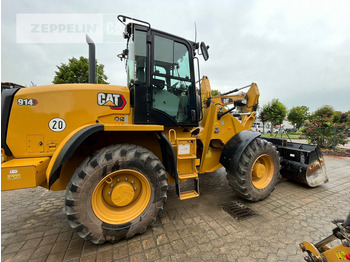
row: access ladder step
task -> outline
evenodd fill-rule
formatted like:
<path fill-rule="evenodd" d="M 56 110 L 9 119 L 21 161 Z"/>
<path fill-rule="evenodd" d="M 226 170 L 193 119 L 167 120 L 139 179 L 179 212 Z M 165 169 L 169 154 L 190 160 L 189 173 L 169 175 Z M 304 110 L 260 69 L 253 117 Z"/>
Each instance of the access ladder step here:
<path fill-rule="evenodd" d="M 184 200 L 197 197 L 199 196 L 199 193 L 194 190 L 189 190 L 191 191 L 185 191 L 180 193 L 180 200 Z"/>
<path fill-rule="evenodd" d="M 181 189 L 181 185 L 186 184 L 186 188 L 188 184 L 189 183 L 179 181 L 176 185 L 176 193 L 180 200 L 190 199 L 191 198 L 198 197 L 199 195 L 199 179 L 198 174 L 193 172 L 194 173 L 190 173 L 180 174 L 178 176 L 179 180 L 186 180 L 189 182 L 193 181 L 193 185 L 194 189 L 192 190 L 182 191 Z"/>
<path fill-rule="evenodd" d="M 193 179 L 198 179 L 198 174 L 196 173 L 187 173 L 183 174 L 180 174 L 178 175 L 179 179 L 190 179 L 195 178 Z"/>

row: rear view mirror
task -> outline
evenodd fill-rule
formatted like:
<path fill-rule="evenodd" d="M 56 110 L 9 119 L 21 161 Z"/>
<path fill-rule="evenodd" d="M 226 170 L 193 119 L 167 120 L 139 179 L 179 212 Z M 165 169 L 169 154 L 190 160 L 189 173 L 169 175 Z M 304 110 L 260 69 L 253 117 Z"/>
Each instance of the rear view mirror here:
<path fill-rule="evenodd" d="M 201 42 L 200 46 L 203 57 L 205 61 L 207 61 L 209 57 L 209 55 L 208 50 L 209 46 L 206 46 L 204 42 Z"/>

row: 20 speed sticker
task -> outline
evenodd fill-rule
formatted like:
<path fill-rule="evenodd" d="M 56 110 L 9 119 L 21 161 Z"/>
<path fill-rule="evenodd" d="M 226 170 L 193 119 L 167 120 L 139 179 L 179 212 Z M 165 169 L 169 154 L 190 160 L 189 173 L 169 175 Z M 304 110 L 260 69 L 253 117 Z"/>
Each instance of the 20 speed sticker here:
<path fill-rule="evenodd" d="M 24 99 L 20 98 L 18 99 L 17 100 L 17 104 L 20 106 L 36 106 L 38 103 L 39 102 L 35 99 Z"/>
<path fill-rule="evenodd" d="M 59 118 L 54 118 L 49 121 L 49 127 L 51 130 L 55 132 L 59 132 L 63 131 L 66 127 L 66 123 L 63 119 Z"/>

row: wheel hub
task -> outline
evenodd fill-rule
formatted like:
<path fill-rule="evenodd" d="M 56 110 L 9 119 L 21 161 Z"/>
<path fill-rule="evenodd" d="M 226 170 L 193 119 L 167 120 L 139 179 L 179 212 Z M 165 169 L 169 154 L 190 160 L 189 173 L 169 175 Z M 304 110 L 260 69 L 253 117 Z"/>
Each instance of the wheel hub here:
<path fill-rule="evenodd" d="M 102 179 L 95 188 L 92 198 L 92 207 L 96 216 L 103 221 L 112 224 L 125 223 L 139 216 L 148 205 L 151 195 L 151 188 L 149 183 L 145 176 L 136 170 L 126 169 L 113 172 Z"/>
<path fill-rule="evenodd" d="M 259 178 L 261 178 L 265 176 L 266 170 L 265 166 L 264 165 L 260 163 L 256 163 L 254 166 L 253 171 L 253 176 Z"/>
<path fill-rule="evenodd" d="M 259 189 L 263 189 L 267 187 L 270 183 L 273 177 L 274 171 L 274 166 L 272 158 L 268 155 L 267 154 L 263 154 L 258 157 L 255 161 L 252 167 L 251 172 L 251 178 L 253 186 Z"/>
<path fill-rule="evenodd" d="M 135 195 L 135 193 L 134 189 L 131 184 L 131 183 L 124 181 L 119 183 L 115 186 L 113 188 L 110 195 L 110 199 L 113 204 L 120 207 L 125 206 L 131 203 Z"/>

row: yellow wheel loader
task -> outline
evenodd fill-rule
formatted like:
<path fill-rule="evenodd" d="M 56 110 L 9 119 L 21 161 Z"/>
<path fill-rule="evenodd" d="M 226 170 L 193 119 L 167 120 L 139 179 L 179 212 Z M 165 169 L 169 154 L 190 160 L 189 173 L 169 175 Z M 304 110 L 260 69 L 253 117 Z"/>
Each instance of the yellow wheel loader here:
<path fill-rule="evenodd" d="M 127 86 L 103 85 L 95 84 L 94 59 L 94 45 L 91 39 L 87 38 L 90 48 L 89 84 L 67 84 L 5 90 L 2 94 L 2 135 L 1 139 L 2 165 L 1 181 L 2 191 L 40 186 L 53 190 L 66 190 L 65 209 L 69 223 L 80 236 L 95 243 L 112 242 L 144 232 L 156 219 L 167 199 L 167 184 L 174 184 L 179 199 L 183 200 L 199 196 L 199 174 L 214 171 L 222 167 L 226 167 L 228 183 L 242 198 L 252 201 L 264 200 L 274 189 L 281 174 L 311 186 L 316 186 L 327 181 L 323 158 L 319 149 L 314 146 L 291 143 L 281 139 L 262 139 L 260 133 L 249 131 L 256 117 L 259 95 L 257 84 L 235 89 L 220 96 L 212 96 L 208 77 L 199 77 L 199 55 L 208 60 L 208 48 L 203 42 L 199 44 L 152 28 L 150 23 L 124 16 L 117 17 L 125 26 L 124 36 L 128 47 L 118 56 L 126 61 Z M 186 180 L 193 187 L 189 190 L 183 191 Z M 234 110 L 240 106 L 239 114 Z"/>

